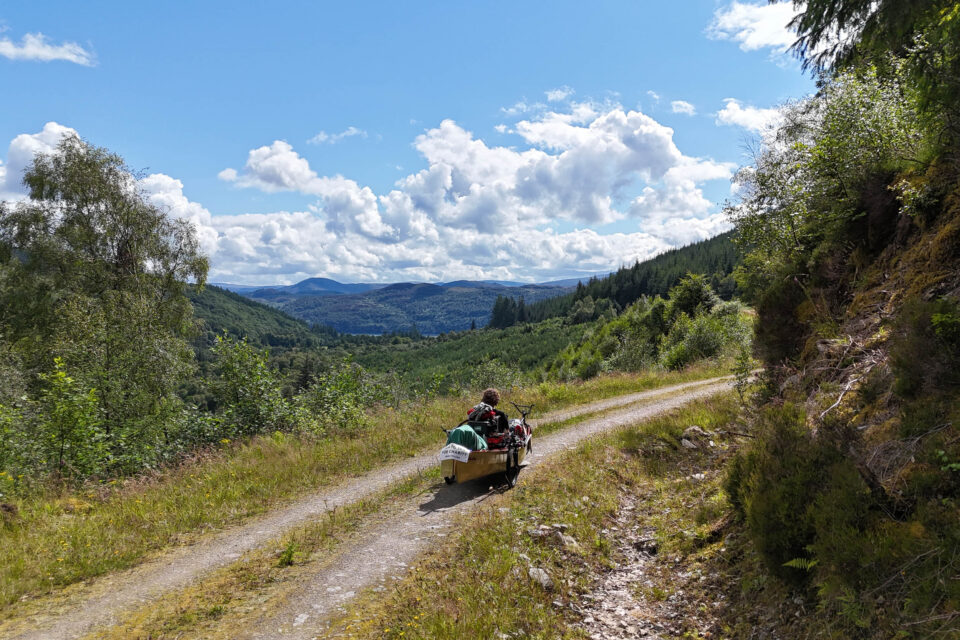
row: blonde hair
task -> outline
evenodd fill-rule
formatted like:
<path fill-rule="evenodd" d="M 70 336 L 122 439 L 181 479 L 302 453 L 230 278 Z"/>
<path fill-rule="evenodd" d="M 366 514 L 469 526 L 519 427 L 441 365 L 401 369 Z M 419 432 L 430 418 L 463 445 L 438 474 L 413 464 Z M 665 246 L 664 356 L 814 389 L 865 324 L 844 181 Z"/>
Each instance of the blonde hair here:
<path fill-rule="evenodd" d="M 483 393 L 481 401 L 492 406 L 496 406 L 500 400 L 500 394 L 498 390 L 494 388 L 487 388 Z"/>

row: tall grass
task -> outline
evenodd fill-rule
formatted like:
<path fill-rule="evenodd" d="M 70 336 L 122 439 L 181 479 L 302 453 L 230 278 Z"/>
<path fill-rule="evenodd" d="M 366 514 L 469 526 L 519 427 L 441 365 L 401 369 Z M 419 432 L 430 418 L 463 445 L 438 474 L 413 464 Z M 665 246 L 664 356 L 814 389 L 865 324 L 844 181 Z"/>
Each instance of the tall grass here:
<path fill-rule="evenodd" d="M 33 596 L 98 575 L 132 566 L 153 552 L 264 512 L 304 494 L 443 444 L 441 429 L 459 423 L 472 399 L 443 397 L 397 411 L 382 409 L 369 415 L 372 427 L 339 437 L 311 438 L 279 433 L 254 438 L 201 453 L 179 465 L 136 478 L 75 490 L 49 488 L 11 503 L 19 513 L 0 527 L 0 606 L 7 607 L 26 595 Z M 717 365 L 705 365 L 683 372 L 663 374 L 622 374 L 600 377 L 585 383 L 543 384 L 506 394 L 503 402 L 536 403 L 538 414 L 585 402 L 721 374 Z M 13 612 L 5 610 L 0 617 L 8 617 Z"/>
<path fill-rule="evenodd" d="M 620 534 L 608 532 L 624 495 L 644 496 L 640 506 L 651 505 L 645 525 L 655 528 L 662 554 L 686 553 L 691 547 L 688 531 L 701 539 L 725 506 L 719 489 L 719 474 L 702 484 L 688 476 L 692 471 L 715 465 L 721 457 L 716 449 L 689 452 L 678 445 L 683 429 L 695 423 L 710 431 L 729 427 L 738 414 L 734 394 L 726 394 L 689 405 L 665 415 L 587 442 L 536 467 L 515 490 L 492 499 L 480 511 L 460 517 L 454 528 L 460 531 L 426 555 L 387 594 L 370 592 L 361 595 L 331 628 L 331 638 L 339 632 L 351 638 L 434 639 L 517 637 L 548 640 L 585 637 L 569 624 L 576 619 L 569 606 L 591 587 L 596 572 L 616 562 L 616 552 L 610 540 Z M 530 535 L 531 528 L 565 524 L 564 534 L 574 539 L 573 545 L 553 533 L 545 536 Z M 530 578 L 530 567 L 544 569 L 554 582 L 550 590 Z"/>

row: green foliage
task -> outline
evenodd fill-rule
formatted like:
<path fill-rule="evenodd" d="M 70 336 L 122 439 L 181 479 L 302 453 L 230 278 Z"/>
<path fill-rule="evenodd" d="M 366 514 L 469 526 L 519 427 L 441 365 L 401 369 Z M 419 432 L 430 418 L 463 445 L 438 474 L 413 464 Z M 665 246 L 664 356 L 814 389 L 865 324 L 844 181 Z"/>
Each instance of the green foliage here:
<path fill-rule="evenodd" d="M 899 72 L 885 67 L 902 64 L 911 82 L 917 89 L 920 104 L 933 127 L 944 130 L 955 144 L 959 133 L 960 61 L 960 6 L 953 0 L 913 0 L 909 2 L 898 0 L 812 0 L 804 4 L 803 10 L 793 22 L 799 37 L 794 49 L 807 66 L 822 72 L 844 68 L 853 68 L 871 63 L 880 65 L 889 73 Z M 895 55 L 897 62 L 890 66 L 890 57 Z M 846 33 L 848 37 L 838 37 L 837 33 Z"/>
<path fill-rule="evenodd" d="M 941 449 L 937 450 L 936 454 L 941 464 L 941 470 L 952 472 L 960 472 L 960 461 L 953 460 L 945 450 Z"/>
<path fill-rule="evenodd" d="M 609 320 L 616 316 L 617 310 L 612 302 L 608 298 L 603 298 L 596 300 L 588 294 L 584 297 L 576 300 L 566 316 L 566 322 L 573 324 L 579 324 L 589 322 L 600 319 L 605 320 Z"/>
<path fill-rule="evenodd" d="M 960 486 L 955 474 L 958 367 L 960 363 L 960 314 L 953 292 L 955 264 L 955 151 L 960 132 L 960 57 L 960 4 L 935 0 L 910 1 L 810 0 L 795 22 L 806 61 L 825 70 L 817 96 L 785 108 L 784 124 L 758 147 L 754 165 L 739 172 L 741 201 L 728 209 L 747 254 L 737 280 L 757 310 L 756 347 L 776 383 L 776 370 L 800 372 L 801 386 L 771 384 L 772 403 L 761 409 L 754 440 L 733 460 L 727 482 L 731 502 L 747 523 L 751 538 L 774 574 L 815 587 L 821 610 L 838 633 L 876 637 L 951 637 L 960 631 L 955 613 L 960 605 L 960 587 L 945 576 L 958 574 L 952 550 L 960 543 L 957 498 Z M 790 399 L 815 388 L 807 403 L 834 403 L 843 380 L 860 384 L 826 416 L 807 423 Z M 868 338 L 860 331 L 878 316 L 881 322 Z M 835 38 L 839 29 L 850 37 Z"/>
<path fill-rule="evenodd" d="M 204 347 L 212 346 L 218 336 L 225 332 L 236 338 L 245 338 L 253 344 L 276 351 L 298 348 L 308 349 L 335 342 L 337 335 L 335 330 L 318 326 L 313 328 L 280 310 L 221 288 L 207 285 L 201 289 L 190 287 L 189 294 L 195 316 L 202 321 L 200 344 Z"/>
<path fill-rule="evenodd" d="M 489 327 L 502 329 L 517 324 L 522 324 L 528 322 L 528 315 L 524 298 L 522 294 L 517 301 L 511 296 L 498 295 L 492 309 L 490 318 Z"/>
<path fill-rule="evenodd" d="M 837 452 L 811 439 L 805 424 L 805 415 L 796 406 L 765 409 L 756 426 L 756 439 L 753 446 L 739 453 L 731 465 L 725 488 L 735 509 L 745 521 L 754 543 L 772 573 L 789 580 L 802 580 L 803 574 L 786 563 L 804 556 L 815 535 L 814 525 L 809 506 L 821 487 L 823 469 L 837 460 Z"/>
<path fill-rule="evenodd" d="M 957 366 L 960 362 L 960 308 L 955 300 L 941 299 L 933 301 L 912 301 L 904 305 L 895 324 L 894 338 L 891 342 L 890 359 L 895 378 L 894 391 L 902 397 L 913 398 L 922 393 L 935 393 L 950 389 L 960 382 L 960 374 Z"/>
<path fill-rule="evenodd" d="M 295 556 L 299 549 L 299 547 L 295 540 L 290 540 L 280 553 L 277 560 L 276 566 L 282 568 L 292 566 L 295 561 Z"/>
<path fill-rule="evenodd" d="M 343 344 L 354 356 L 355 361 L 369 371 L 384 374 L 392 373 L 402 378 L 403 384 L 415 391 L 430 387 L 436 374 L 444 376 L 438 391 L 455 393 L 459 387 L 471 387 L 476 367 L 491 360 L 496 360 L 527 375 L 533 376 L 535 371 L 546 367 L 552 359 L 569 344 L 578 340 L 587 329 L 587 325 L 567 325 L 558 318 L 538 323 L 514 326 L 501 330 L 489 329 L 452 333 L 420 340 L 398 339 L 396 343 L 380 338 L 372 339 L 362 344 Z"/>
<path fill-rule="evenodd" d="M 474 366 L 470 380 L 469 389 L 482 389 L 493 387 L 503 390 L 511 390 L 520 386 L 524 378 L 522 373 L 509 364 L 503 363 L 496 359 L 491 359 Z"/>
<path fill-rule="evenodd" d="M 67 373 L 62 359 L 56 357 L 52 371 L 39 374 L 41 389 L 36 399 L 20 398 L 17 405 L 9 406 L 0 405 L 0 469 L 8 473 L 10 477 L 21 477 L 25 474 L 47 473 L 63 479 L 81 479 L 113 470 L 114 464 L 109 446 L 109 434 L 104 428 L 97 391 L 87 387 Z"/>
<path fill-rule="evenodd" d="M 814 567 L 818 564 L 818 559 L 800 558 L 796 558 L 784 563 L 784 566 L 795 569 L 799 569 L 805 571 L 812 571 Z"/>
<path fill-rule="evenodd" d="M 213 386 L 214 395 L 219 405 L 222 421 L 229 426 L 236 435 L 246 435 L 279 429 L 292 429 L 296 424 L 296 415 L 288 400 L 282 396 L 278 376 L 268 365 L 267 353 L 256 349 L 243 340 L 235 340 L 226 335 L 217 337 L 217 342 L 213 349 L 216 359 L 217 378 Z"/>
<path fill-rule="evenodd" d="M 922 138 L 909 92 L 898 79 L 881 79 L 870 69 L 859 73 L 844 73 L 827 82 L 816 97 L 785 108 L 785 124 L 777 131 L 776 138 L 757 152 L 754 165 L 737 173 L 742 201 L 726 210 L 737 227 L 737 241 L 751 252 L 745 262 L 751 277 L 742 279 L 758 284 L 760 290 L 749 291 L 756 301 L 767 286 L 792 278 L 808 277 L 836 248 L 854 242 L 874 250 L 884 246 L 899 207 L 888 187 L 891 172 L 910 167 L 917 157 Z"/>
<path fill-rule="evenodd" d="M 742 258 L 731 240 L 733 233 L 725 233 L 710 239 L 665 252 L 651 259 L 623 268 L 604 278 L 591 278 L 585 285 L 581 283 L 573 293 L 544 300 L 528 305 L 527 310 L 530 321 L 536 322 L 547 318 L 560 317 L 595 319 L 604 314 L 605 307 L 598 312 L 585 309 L 586 301 L 576 310 L 577 303 L 590 297 L 594 305 L 605 302 L 617 310 L 625 308 L 643 297 L 663 296 L 685 276 L 690 273 L 708 274 L 709 284 L 723 299 L 730 299 L 737 289 L 732 274 Z"/>
<path fill-rule="evenodd" d="M 66 137 L 53 154 L 36 156 L 23 177 L 31 199 L 0 208 L 0 331 L 0 369 L 14 370 L 0 386 L 3 404 L 17 407 L 23 421 L 17 437 L 21 468 L 51 470 L 68 477 L 139 470 L 165 458 L 171 433 L 178 430 L 182 407 L 176 390 L 193 369 L 192 353 L 186 341 L 193 331 L 192 309 L 185 295 L 188 278 L 204 283 L 208 261 L 200 254 L 192 225 L 169 217 L 149 201 L 120 157 L 73 137 Z M 54 373 L 48 373 L 50 363 L 56 362 Z M 51 438 L 61 445 L 52 450 Z"/>
<path fill-rule="evenodd" d="M 798 279 L 787 277 L 768 281 L 767 286 L 755 296 L 755 306 L 758 318 L 764 319 L 755 324 L 755 334 L 754 338 L 759 357 L 765 362 L 771 364 L 779 364 L 796 356 L 799 352 L 810 329 L 799 317 L 798 308 L 807 301 L 805 292 Z M 790 270 L 789 266 L 784 265 L 785 270 Z"/>
<path fill-rule="evenodd" d="M 382 391 L 361 367 L 346 360 L 340 367 L 315 377 L 313 381 L 296 399 L 299 406 L 307 410 L 312 417 L 311 427 L 315 433 L 349 434 L 367 425 L 366 409 L 383 396 Z"/>
<path fill-rule="evenodd" d="M 40 422 L 35 437 L 39 442 L 41 455 L 47 458 L 49 465 L 60 475 L 83 477 L 101 472 L 106 468 L 108 449 L 106 445 L 107 434 L 101 427 L 96 389 L 85 389 L 64 371 L 62 359 L 56 358 L 53 373 L 39 375 L 45 386 L 40 398 L 40 408 L 43 418 Z"/>
<path fill-rule="evenodd" d="M 742 305 L 734 302 L 722 303 L 703 276 L 687 275 L 670 292 L 670 300 L 642 299 L 629 307 L 618 317 L 602 323 L 585 334 L 579 344 L 573 343 L 557 357 L 548 369 L 549 374 L 566 380 L 573 377 L 587 379 L 607 370 L 634 371 L 653 366 L 662 366 L 669 369 L 680 369 L 698 360 L 733 355 L 750 343 L 751 324 Z"/>
<path fill-rule="evenodd" d="M 733 370 L 735 377 L 734 387 L 742 405 L 746 400 L 746 392 L 749 386 L 754 363 L 748 346 L 745 344 L 740 346 L 737 351 Z"/>
<path fill-rule="evenodd" d="M 687 273 L 669 292 L 670 304 L 668 310 L 668 318 L 671 322 L 682 313 L 691 317 L 705 313 L 710 313 L 721 301 L 711 287 L 705 276 L 699 274 Z"/>
<path fill-rule="evenodd" d="M 822 606 L 850 628 L 882 629 L 880 637 L 906 622 L 921 629 L 933 629 L 931 612 L 960 597 L 960 589 L 942 577 L 957 570 L 954 560 L 943 558 L 943 549 L 952 548 L 960 538 L 955 497 L 960 493 L 960 483 L 950 481 L 949 453 L 930 447 L 915 452 L 918 460 L 929 457 L 929 463 L 922 463 L 901 479 L 907 491 L 897 513 L 870 485 L 846 449 L 849 434 L 833 430 L 814 434 L 807 428 L 804 413 L 795 405 L 787 403 L 779 407 L 769 406 L 761 411 L 754 430 L 755 439 L 735 457 L 729 466 L 725 486 L 733 509 L 745 521 L 750 537 L 771 572 L 790 582 L 815 587 Z M 894 611 L 879 603 L 878 596 L 901 603 Z"/>
<path fill-rule="evenodd" d="M 776 366 L 799 355 L 809 334 L 835 325 L 839 307 L 847 302 L 847 284 L 870 257 L 878 255 L 895 236 L 902 214 L 895 187 L 897 173 L 918 168 L 926 141 L 916 113 L 916 101 L 907 82 L 897 74 L 882 77 L 873 67 L 846 72 L 825 80 L 820 92 L 811 99 L 785 107 L 783 126 L 759 148 L 753 165 L 738 172 L 740 201 L 726 209 L 737 228 L 737 242 L 748 252 L 737 279 L 762 321 L 757 323 L 757 353 L 765 362 Z"/>
<path fill-rule="evenodd" d="M 6 487 L 6 483 L 11 483 L 17 474 L 11 472 L 20 468 L 17 449 L 22 445 L 22 435 L 18 427 L 22 422 L 22 416 L 17 409 L 0 404 L 0 471 L 3 475 L 4 486 L 0 486 L 0 496 L 11 491 L 12 487 Z"/>
<path fill-rule="evenodd" d="M 713 316 L 701 313 L 692 320 L 681 311 L 664 340 L 662 362 L 664 366 L 670 369 L 680 369 L 697 360 L 718 356 L 724 347 L 730 340 L 728 324 L 724 322 L 724 318 L 733 318 L 734 322 L 740 319 L 736 316 Z"/>

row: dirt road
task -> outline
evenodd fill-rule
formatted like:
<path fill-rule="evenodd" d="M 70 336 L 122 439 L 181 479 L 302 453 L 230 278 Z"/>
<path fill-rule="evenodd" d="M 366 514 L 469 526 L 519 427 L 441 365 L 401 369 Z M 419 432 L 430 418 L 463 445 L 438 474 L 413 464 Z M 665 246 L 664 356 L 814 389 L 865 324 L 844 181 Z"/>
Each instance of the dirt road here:
<path fill-rule="evenodd" d="M 184 587 L 213 570 L 231 564 L 244 553 L 267 544 L 289 530 L 340 506 L 369 496 L 401 479 L 436 464 L 435 455 L 431 452 L 316 493 L 265 516 L 214 535 L 200 543 L 172 551 L 132 569 L 96 580 L 91 585 L 73 590 L 73 595 L 55 611 L 48 610 L 23 623 L 11 636 L 11 640 L 53 640 L 78 638 L 95 629 L 116 624 L 124 613 L 137 609 L 164 594 Z M 291 637 L 310 638 L 322 633 L 324 620 L 357 591 L 395 577 L 436 536 L 442 534 L 454 514 L 483 500 L 488 494 L 486 483 L 474 482 L 445 488 L 426 503 L 412 506 L 400 517 L 381 523 L 360 537 L 359 541 L 338 556 L 337 562 L 311 575 L 294 597 L 275 610 L 277 615 L 253 622 L 249 638 Z M 649 417 L 731 387 L 729 377 L 682 384 L 651 391 L 625 395 L 546 415 L 538 421 L 542 424 L 623 406 L 623 410 L 588 420 L 542 438 L 535 437 L 531 464 L 594 434 Z"/>
<path fill-rule="evenodd" d="M 338 557 L 335 563 L 303 577 L 295 595 L 265 618 L 251 622 L 248 632 L 235 637 L 261 640 L 271 638 L 311 639 L 325 636 L 326 620 L 337 613 L 338 608 L 360 590 L 385 584 L 391 579 L 404 573 L 408 565 L 439 536 L 446 535 L 454 515 L 479 503 L 491 495 L 487 481 L 480 479 L 474 482 L 440 488 L 427 502 L 410 505 L 410 509 L 396 518 L 381 524 Z M 530 461 L 530 466 L 559 451 L 572 448 L 585 439 L 602 432 L 651 417 L 678 407 L 695 399 L 706 397 L 731 388 L 728 382 L 715 382 L 637 406 L 624 409 L 535 440 L 534 455 Z"/>

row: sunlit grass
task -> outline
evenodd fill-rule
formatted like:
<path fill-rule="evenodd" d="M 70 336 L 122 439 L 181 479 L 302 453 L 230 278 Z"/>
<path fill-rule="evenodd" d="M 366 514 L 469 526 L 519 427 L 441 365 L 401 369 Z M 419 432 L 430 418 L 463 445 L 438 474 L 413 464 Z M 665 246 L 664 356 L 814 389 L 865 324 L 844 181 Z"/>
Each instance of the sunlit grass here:
<path fill-rule="evenodd" d="M 375 427 L 344 436 L 313 439 L 284 434 L 258 437 L 199 455 L 191 461 L 139 478 L 68 492 L 50 490 L 17 500 L 18 517 L 0 529 L 0 600 L 6 617 L 13 614 L 11 605 L 26 595 L 34 596 L 90 577 L 133 566 L 153 551 L 183 542 L 266 511 L 306 493 L 441 445 L 443 436 L 440 429 L 460 422 L 471 399 L 437 398 L 419 406 L 374 412 L 370 421 Z M 608 397 L 721 374 L 719 365 L 707 365 L 679 373 L 602 376 L 584 383 L 545 384 L 505 394 L 503 400 L 537 404 L 537 414 Z"/>
<path fill-rule="evenodd" d="M 381 517 L 394 512 L 407 502 L 403 499 L 422 492 L 441 480 L 438 471 L 411 477 L 369 497 L 333 510 L 317 521 L 301 525 L 261 548 L 247 553 L 241 559 L 206 576 L 200 581 L 180 590 L 168 594 L 128 616 L 118 625 L 89 634 L 85 640 L 127 640 L 131 638 L 178 638 L 231 639 L 239 636 L 251 611 L 261 612 L 265 602 L 282 601 L 284 595 L 302 584 L 302 576 L 309 573 L 314 565 L 323 563 L 336 555 L 351 539 L 351 535 L 372 517 Z"/>
<path fill-rule="evenodd" d="M 702 451 L 692 453 L 676 446 L 683 430 L 693 423 L 711 431 L 729 426 L 738 414 L 733 393 L 697 402 L 662 416 L 589 441 L 530 470 L 515 490 L 491 500 L 480 511 L 460 517 L 456 526 L 461 532 L 423 557 L 387 595 L 371 592 L 361 595 L 335 624 L 330 635 L 342 633 L 355 638 L 402 638 L 445 639 L 515 637 L 546 639 L 587 637 L 569 623 L 577 619 L 569 605 L 590 588 L 594 572 L 616 561 L 608 527 L 613 526 L 621 495 L 636 496 L 647 519 L 644 524 L 656 530 L 663 554 L 684 553 L 710 525 L 698 526 L 697 520 L 707 520 L 725 508 L 716 473 L 702 484 L 686 477 L 712 455 Z M 557 535 L 531 536 L 530 529 L 553 524 L 567 525 L 565 533 L 576 541 L 576 546 L 565 546 Z M 530 566 L 544 569 L 553 581 L 553 590 L 546 590 L 529 577 Z M 659 510 L 668 513 L 662 520 L 649 517 Z"/>

